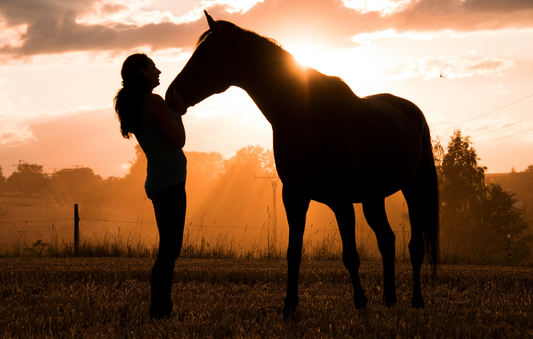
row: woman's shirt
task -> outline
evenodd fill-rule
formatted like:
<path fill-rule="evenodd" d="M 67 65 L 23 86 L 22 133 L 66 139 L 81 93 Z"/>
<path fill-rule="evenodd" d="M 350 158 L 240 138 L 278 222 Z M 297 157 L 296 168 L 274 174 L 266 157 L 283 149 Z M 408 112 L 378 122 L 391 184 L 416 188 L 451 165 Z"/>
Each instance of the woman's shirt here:
<path fill-rule="evenodd" d="M 145 191 L 149 193 L 161 190 L 185 181 L 186 177 L 186 158 L 182 149 L 173 146 L 164 132 L 155 119 L 148 111 L 146 103 L 147 95 L 142 102 L 141 119 L 141 127 L 135 134 L 136 137 L 147 158 L 147 174 L 145 184 Z M 179 116 L 172 109 L 171 111 L 175 119 L 179 122 Z"/>

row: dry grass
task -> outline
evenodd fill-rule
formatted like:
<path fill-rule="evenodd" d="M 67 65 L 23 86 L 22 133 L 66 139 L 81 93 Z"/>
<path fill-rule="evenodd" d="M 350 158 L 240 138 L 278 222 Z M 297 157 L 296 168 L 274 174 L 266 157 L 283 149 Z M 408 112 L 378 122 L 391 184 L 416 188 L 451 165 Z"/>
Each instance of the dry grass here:
<path fill-rule="evenodd" d="M 158 250 L 158 238 L 151 241 L 143 240 L 130 234 L 103 232 L 98 236 L 84 239 L 80 242 L 76 253 L 73 242 L 59 241 L 56 231 L 52 227 L 46 240 L 41 237 L 29 236 L 25 233 L 6 243 L 0 237 L 0 257 L 105 257 L 128 258 L 156 258 Z M 227 233 L 208 233 L 202 230 L 192 237 L 187 229 L 184 235 L 183 247 L 179 257 L 193 259 L 234 259 L 238 258 L 275 259 L 286 259 L 287 242 L 273 246 L 268 247 L 262 236 L 247 246 L 244 245 L 245 237 L 239 240 L 228 237 Z M 342 256 L 342 250 L 340 236 L 336 230 L 315 238 L 312 233 L 304 237 L 302 256 L 303 260 L 340 260 Z M 376 250 L 371 250 L 362 239 L 358 245 L 358 252 L 361 260 L 382 260 Z"/>
<path fill-rule="evenodd" d="M 286 262 L 281 260 L 239 259 L 178 259 L 173 290 L 174 313 L 171 319 L 164 321 L 148 321 L 150 269 L 154 260 L 147 258 L 0 258 L 0 338 L 48 337 L 59 338 L 93 338 L 98 337 L 121 338 L 175 338 L 179 337 L 202 338 L 301 338 L 360 337 L 379 338 L 533 338 L 533 268 L 517 268 L 469 266 L 443 266 L 438 280 L 431 286 L 428 271 L 424 270 L 423 283 L 427 306 L 424 310 L 413 310 L 410 306 L 411 282 L 409 265 L 397 264 L 398 305 L 389 309 L 381 304 L 382 268 L 380 263 L 363 262 L 361 270 L 362 283 L 371 302 L 362 312 L 354 309 L 349 278 L 340 261 L 304 261 L 301 268 L 300 305 L 294 321 L 287 324 L 282 321 L 281 310 L 285 289 Z"/>

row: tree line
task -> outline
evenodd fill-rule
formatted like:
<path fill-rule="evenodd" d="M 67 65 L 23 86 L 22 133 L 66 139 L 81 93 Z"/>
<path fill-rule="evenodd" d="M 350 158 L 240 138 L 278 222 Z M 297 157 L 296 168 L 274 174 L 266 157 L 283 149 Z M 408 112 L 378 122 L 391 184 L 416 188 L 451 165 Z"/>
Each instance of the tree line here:
<path fill-rule="evenodd" d="M 533 240 L 533 235 L 527 234 L 528 224 L 524 218 L 524 209 L 517 206 L 516 193 L 503 189 L 500 183 L 485 183 L 485 173 L 488 168 L 477 163 L 479 159 L 468 136 L 463 136 L 460 130 L 455 130 L 445 150 L 439 141 L 435 142 L 434 147 L 435 160 L 439 179 L 441 235 L 441 251 L 450 255 L 459 255 L 462 259 L 468 258 L 473 262 L 478 263 L 483 262 L 516 263 L 530 260 L 532 254 L 531 247 Z M 514 173 L 515 179 L 521 178 L 523 187 L 530 192 L 520 196 L 528 200 L 533 192 L 533 164 L 520 173 Z M 527 200 L 525 206 L 529 211 L 533 206 L 533 201 Z"/>
<path fill-rule="evenodd" d="M 79 204 L 85 217 L 96 218 L 110 217 L 106 210 L 130 210 L 131 213 L 122 213 L 119 219 L 138 217 L 145 206 L 146 200 L 144 186 L 147 162 L 144 153 L 138 144 L 135 147 L 135 158 L 131 160 L 128 172 L 123 176 L 111 176 L 103 178 L 88 167 L 66 168 L 57 170 L 52 173 L 45 173 L 42 165 L 21 162 L 9 177 L 4 177 L 0 166 L 0 194 L 12 196 L 12 201 L 21 197 L 21 202 L 27 204 L 33 198 L 48 199 L 51 204 L 70 207 L 74 204 Z M 246 188 L 251 189 L 253 185 L 262 184 L 253 181 L 254 171 L 275 171 L 272 150 L 265 150 L 259 146 L 247 146 L 237 151 L 233 157 L 225 160 L 219 152 L 186 152 L 187 162 L 187 178 L 188 210 L 200 209 L 214 200 L 213 195 L 228 191 L 226 183 L 231 182 L 231 193 L 236 196 L 247 197 Z M 231 204 L 231 200 L 224 196 L 224 205 Z M 146 213 L 145 217 L 149 219 L 152 213 Z"/>
<path fill-rule="evenodd" d="M 509 176 L 505 189 L 498 183 L 485 183 L 486 167 L 479 164 L 477 154 L 468 136 L 463 136 L 460 130 L 455 130 L 445 150 L 440 141 L 433 143 L 440 190 L 441 251 L 446 256 L 457 256 L 457 261 L 515 263 L 531 260 L 533 235 L 528 234 L 528 221 L 533 219 L 533 164 L 521 172 L 513 171 Z M 253 202 L 264 198 L 266 206 L 270 198 L 269 182 L 262 180 L 254 180 L 254 173 L 260 171 L 275 171 L 273 152 L 258 146 L 248 146 L 238 150 L 233 157 L 225 160 L 219 152 L 186 152 L 188 163 L 187 187 L 189 216 L 192 220 L 212 218 L 208 222 L 216 223 L 224 218 L 236 220 L 254 208 Z M 146 200 L 143 185 L 146 173 L 146 159 L 140 147 L 135 145 L 136 157 L 131 161 L 129 171 L 122 177 L 112 176 L 103 178 L 87 167 L 60 169 L 51 174 L 45 174 L 41 165 L 21 163 L 9 177 L 5 178 L 0 170 L 0 192 L 22 197 L 43 196 L 60 205 L 81 204 L 85 217 L 101 215 L 103 208 L 114 209 L 129 209 L 138 214 Z M 516 193 L 519 194 L 522 205 L 517 204 Z M 205 211 L 210 211 L 209 215 L 205 216 Z"/>

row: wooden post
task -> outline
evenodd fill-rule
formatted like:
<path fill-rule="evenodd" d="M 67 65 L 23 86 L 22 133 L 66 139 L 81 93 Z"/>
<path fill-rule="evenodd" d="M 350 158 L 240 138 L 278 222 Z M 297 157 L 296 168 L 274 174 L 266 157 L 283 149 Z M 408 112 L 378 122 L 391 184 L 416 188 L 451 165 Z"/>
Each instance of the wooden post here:
<path fill-rule="evenodd" d="M 277 241 L 277 214 L 276 197 L 277 179 L 275 180 L 271 180 L 273 191 L 273 243 L 274 249 L 276 249 Z"/>
<path fill-rule="evenodd" d="M 74 207 L 74 252 L 77 257 L 79 254 L 79 219 L 80 221 L 78 210 L 78 204 L 75 204 Z"/>

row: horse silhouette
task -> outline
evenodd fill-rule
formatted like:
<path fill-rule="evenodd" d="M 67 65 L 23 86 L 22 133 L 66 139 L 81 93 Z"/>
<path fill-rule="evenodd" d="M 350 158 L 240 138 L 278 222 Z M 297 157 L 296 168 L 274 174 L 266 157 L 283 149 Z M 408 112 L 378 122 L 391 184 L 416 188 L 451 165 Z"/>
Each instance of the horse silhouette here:
<path fill-rule="evenodd" d="M 354 291 L 354 303 L 356 308 L 366 307 L 367 300 L 358 275 L 360 260 L 356 249 L 354 203 L 362 203 L 365 218 L 377 237 L 378 247 L 383 259 L 384 283 L 384 303 L 389 307 L 397 302 L 394 265 L 395 257 L 395 235 L 388 222 L 385 207 L 385 197 L 401 190 L 408 204 L 411 229 L 409 249 L 413 272 L 413 284 L 412 307 L 425 307 L 420 284 L 420 272 L 426 251 L 433 276 L 435 276 L 438 260 L 439 207 L 437 179 L 429 128 L 421 110 L 410 101 L 386 93 L 360 98 L 338 77 L 327 76 L 313 69 L 301 66 L 294 57 L 272 40 L 223 20 L 215 21 L 205 12 L 210 29 L 200 36 L 196 49 L 190 59 L 168 88 L 167 95 L 175 89 L 181 93 L 186 109 L 214 94 L 224 92 L 231 86 L 238 86 L 247 92 L 272 126 L 274 155 L 278 173 L 283 185 L 282 195 L 289 225 L 289 244 L 287 252 L 288 276 L 283 316 L 289 320 L 298 305 L 298 281 L 306 216 L 311 199 L 325 204 L 335 213 L 343 245 L 342 260 L 350 275 Z"/>

